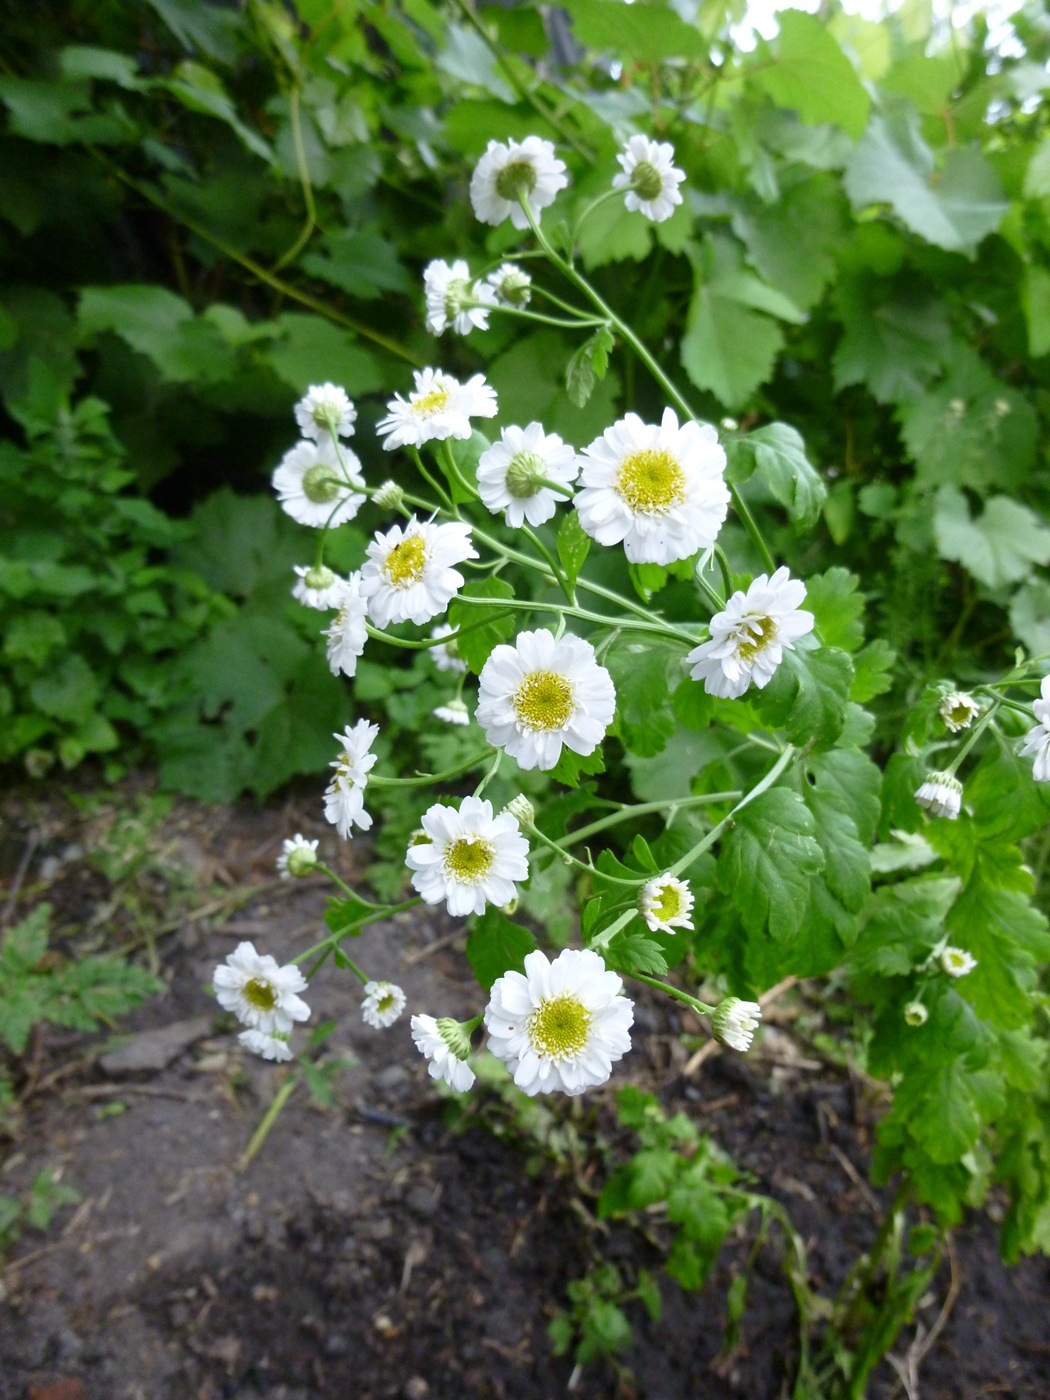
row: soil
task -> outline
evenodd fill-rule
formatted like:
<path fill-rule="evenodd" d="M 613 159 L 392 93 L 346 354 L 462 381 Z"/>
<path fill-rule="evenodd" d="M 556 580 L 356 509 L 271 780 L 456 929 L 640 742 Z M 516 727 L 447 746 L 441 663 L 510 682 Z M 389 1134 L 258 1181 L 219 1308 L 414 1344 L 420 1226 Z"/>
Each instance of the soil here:
<path fill-rule="evenodd" d="M 282 958 L 322 936 L 323 881 L 275 881 L 273 861 L 282 837 L 298 830 L 323 838 L 322 853 L 351 877 L 368 856 L 363 842 L 336 851 L 309 791 L 278 806 L 210 810 L 179 802 L 149 833 L 150 857 L 114 884 L 93 856 L 113 819 L 94 799 L 80 815 L 60 795 L 6 798 L 0 875 L 20 887 L 20 913 L 45 895 L 55 906 L 57 948 L 80 948 L 89 929 L 130 946 L 151 926 L 173 927 L 146 940 L 167 989 L 121 1023 L 123 1037 L 169 1026 L 184 1046 L 163 1069 L 122 1070 L 113 1039 L 45 1027 L 20 1070 L 22 1103 L 15 1140 L 0 1148 L 0 1190 L 18 1196 L 45 1166 L 81 1193 L 44 1234 L 27 1232 L 8 1256 L 0 1317 L 0 1400 L 453 1400 L 538 1400 L 568 1393 L 590 1400 L 776 1399 L 789 1394 L 798 1325 L 775 1242 L 758 1256 L 738 1346 L 723 1356 L 726 1289 L 749 1243 L 731 1242 L 704 1291 L 687 1294 L 662 1276 L 663 1320 L 655 1325 L 631 1303 L 636 1340 L 616 1368 L 604 1362 L 581 1371 L 552 1353 L 546 1329 L 567 1288 L 600 1254 L 626 1269 L 659 1268 L 659 1234 L 595 1222 L 591 1177 L 536 1151 L 481 1094 L 465 1110 L 437 1094 L 411 1044 L 407 1016 L 381 1034 L 362 1024 L 354 978 L 328 965 L 311 986 L 312 1024 L 336 1022 L 322 1055 L 335 1069 L 328 1109 L 298 1088 L 250 1162 L 242 1156 L 286 1072 L 244 1054 L 205 990 L 215 965 L 244 937 Z M 786 1005 L 747 1058 L 718 1053 L 693 1066 L 681 1033 L 699 1030 L 663 1003 L 639 1001 L 637 1048 L 605 1092 L 554 1107 L 564 1121 L 617 1141 L 611 1093 L 629 1081 L 658 1093 L 669 1109 L 685 1111 L 792 1213 L 818 1287 L 833 1288 L 874 1235 L 880 1195 L 867 1185 L 867 1156 L 878 1108 L 869 1085 L 799 1044 Z M 1050 1260 L 1029 1258 L 1008 1271 L 998 1262 L 995 1221 L 979 1213 L 953 1237 L 958 1298 L 920 1370 L 921 1400 L 1050 1400 Z M 395 979 L 408 993 L 409 1010 L 466 1017 L 477 1009 L 458 925 L 433 911 L 411 912 L 356 939 L 351 955 L 374 976 Z M 947 1265 L 918 1307 L 923 1335 L 941 1312 L 950 1282 Z M 884 1361 L 867 1391 L 876 1400 L 907 1394 L 891 1364 Z M 901 1361 L 917 1334 L 910 1328 L 894 1349 Z M 142 794 L 127 789 L 117 802 L 133 806 Z"/>

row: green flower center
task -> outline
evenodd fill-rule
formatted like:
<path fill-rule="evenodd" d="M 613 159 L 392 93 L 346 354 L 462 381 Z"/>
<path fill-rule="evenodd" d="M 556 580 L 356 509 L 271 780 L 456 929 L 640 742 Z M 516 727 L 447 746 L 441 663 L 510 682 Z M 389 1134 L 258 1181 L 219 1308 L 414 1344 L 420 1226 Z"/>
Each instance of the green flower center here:
<path fill-rule="evenodd" d="M 303 581 L 306 587 L 312 590 L 319 591 L 330 587 L 335 581 L 336 575 L 324 565 L 311 567 L 304 577 Z"/>
<path fill-rule="evenodd" d="M 591 1014 L 577 997 L 568 993 L 546 999 L 527 1019 L 526 1030 L 531 1046 L 537 1053 L 552 1058 L 564 1058 L 579 1052 L 585 1048 L 592 1020 Z"/>
<path fill-rule="evenodd" d="M 404 539 L 392 548 L 383 565 L 383 570 L 391 584 L 397 588 L 402 588 L 418 582 L 423 577 L 426 561 L 426 543 L 421 535 L 412 535 Z"/>
<path fill-rule="evenodd" d="M 529 160 L 520 159 L 509 162 L 498 174 L 495 181 L 495 187 L 498 194 L 503 199 L 516 202 L 520 195 L 528 195 L 534 189 L 537 179 L 535 166 Z"/>
<path fill-rule="evenodd" d="M 660 195 L 664 186 L 663 177 L 653 164 L 647 161 L 641 161 L 635 166 L 632 177 L 632 186 L 644 201 L 652 201 Z"/>
<path fill-rule="evenodd" d="M 260 978 L 254 978 L 246 983 L 243 989 L 243 995 L 250 1005 L 258 1010 L 266 1012 L 272 1011 L 277 1004 L 277 994 L 271 983 Z"/>
<path fill-rule="evenodd" d="M 547 731 L 561 729 L 568 723 L 575 710 L 573 687 L 565 677 L 552 671 L 533 671 L 523 679 L 512 701 L 518 721 L 531 729 Z"/>
<path fill-rule="evenodd" d="M 620 496 L 633 511 L 641 513 L 662 513 L 683 501 L 685 480 L 681 467 L 671 453 L 663 449 L 646 449 L 626 456 L 619 469 L 614 486 Z"/>
<path fill-rule="evenodd" d="M 303 492 L 313 504 L 327 504 L 335 500 L 340 493 L 341 485 L 339 478 L 333 475 L 331 467 L 325 463 L 317 462 L 304 473 L 302 484 Z"/>
<path fill-rule="evenodd" d="M 427 393 L 413 399 L 411 405 L 412 409 L 416 414 L 425 415 L 439 412 L 446 408 L 450 394 L 450 388 L 438 386 L 434 388 Z"/>
<path fill-rule="evenodd" d="M 777 626 L 773 619 L 768 617 L 748 619 L 743 634 L 743 638 L 738 645 L 738 656 L 746 663 L 750 662 L 774 640 L 777 634 Z"/>
<path fill-rule="evenodd" d="M 545 464 L 537 454 L 527 451 L 521 451 L 513 457 L 507 468 L 506 485 L 508 492 L 516 499 L 526 499 L 534 495 L 543 477 Z"/>
<path fill-rule="evenodd" d="M 443 863 L 446 874 L 452 876 L 465 883 L 474 884 L 484 878 L 492 868 L 495 852 L 494 846 L 488 841 L 476 836 L 468 835 L 456 839 L 446 849 Z"/>
<path fill-rule="evenodd" d="M 964 703 L 958 703 L 947 710 L 947 718 L 951 724 L 957 728 L 967 727 L 972 722 L 973 712 L 970 706 Z"/>
<path fill-rule="evenodd" d="M 387 989 L 378 1000 L 376 1004 L 377 1013 L 386 1014 L 395 1008 L 396 998 L 392 992 Z"/>

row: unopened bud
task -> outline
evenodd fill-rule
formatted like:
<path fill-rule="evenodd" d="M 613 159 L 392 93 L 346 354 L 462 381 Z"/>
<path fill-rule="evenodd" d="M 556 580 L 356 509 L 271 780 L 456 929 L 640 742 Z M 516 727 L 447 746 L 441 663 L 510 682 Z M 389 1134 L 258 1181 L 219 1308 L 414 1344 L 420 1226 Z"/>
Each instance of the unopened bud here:
<path fill-rule="evenodd" d="M 943 817 L 953 820 L 957 818 L 961 810 L 962 785 L 952 774 L 945 772 L 930 772 L 915 794 L 915 799 L 919 805 L 931 811 L 935 816 Z"/>
<path fill-rule="evenodd" d="M 331 587 L 336 581 L 336 576 L 334 572 L 323 564 L 311 567 L 304 576 L 303 581 L 307 588 L 316 591 L 322 591 Z"/>
<path fill-rule="evenodd" d="M 761 1009 L 759 1004 L 729 996 L 719 1004 L 712 1016 L 712 1027 L 716 1039 L 739 1052 L 746 1052 L 750 1047 L 761 1018 Z"/>
<path fill-rule="evenodd" d="M 372 498 L 375 503 L 383 509 L 392 510 L 400 509 L 404 498 L 404 491 L 394 480 L 388 480 L 375 490 Z"/>
<path fill-rule="evenodd" d="M 528 798 L 522 794 L 518 794 L 507 804 L 504 810 L 514 817 L 520 827 L 527 827 L 533 825 L 535 818 L 535 808 Z"/>
<path fill-rule="evenodd" d="M 512 899 L 501 908 L 501 912 L 508 917 L 512 917 L 517 911 L 519 904 L 519 900 L 516 894 Z"/>
<path fill-rule="evenodd" d="M 950 732 L 955 733 L 968 728 L 980 712 L 980 705 L 967 693 L 953 692 L 944 696 L 939 707 L 939 714 L 943 722 Z"/>
<path fill-rule="evenodd" d="M 470 1053 L 471 1046 L 469 1033 L 464 1024 L 450 1018 L 439 1018 L 436 1022 L 436 1028 L 442 1039 L 458 1060 L 466 1060 Z"/>
<path fill-rule="evenodd" d="M 903 1009 L 903 1018 L 906 1024 L 911 1027 L 920 1027 L 926 1023 L 929 1014 L 927 1008 L 920 1002 L 914 1001 L 906 1004 Z"/>

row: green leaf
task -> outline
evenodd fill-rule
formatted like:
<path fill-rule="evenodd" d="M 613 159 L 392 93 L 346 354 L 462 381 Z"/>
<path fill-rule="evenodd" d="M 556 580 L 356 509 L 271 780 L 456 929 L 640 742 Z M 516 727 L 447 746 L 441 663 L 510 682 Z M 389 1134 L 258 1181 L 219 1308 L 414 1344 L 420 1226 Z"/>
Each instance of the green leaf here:
<path fill-rule="evenodd" d="M 600 774 L 606 770 L 600 745 L 591 754 L 585 757 L 578 755 L 564 745 L 558 762 L 550 772 L 551 778 L 555 781 L 574 788 L 578 786 L 581 775 L 590 776 Z"/>
<path fill-rule="evenodd" d="M 268 162 L 273 160 L 272 148 L 254 129 L 241 120 L 219 77 L 201 64 L 191 61 L 183 61 L 176 69 L 172 79 L 157 81 L 157 86 L 165 89 L 189 110 L 218 119 L 229 127 L 251 153 Z"/>
<path fill-rule="evenodd" d="M 346 897 L 334 897 L 329 899 L 326 906 L 324 917 L 325 924 L 333 935 L 339 935 L 369 916 L 370 906 L 354 894 Z M 361 927 L 354 929 L 355 936 L 361 932 Z"/>
<path fill-rule="evenodd" d="M 815 822 L 800 795 L 784 787 L 775 787 L 761 795 L 741 811 L 724 839 L 718 862 L 719 887 L 734 903 L 749 934 L 759 935 L 767 928 L 778 941 L 792 938 L 799 930 L 807 905 L 811 880 L 824 869 L 824 855 L 815 837 Z"/>
<path fill-rule="evenodd" d="M 854 972 L 877 974 L 882 977 L 909 976 L 916 965 L 923 962 L 942 935 L 946 917 L 960 889 L 960 881 L 956 877 L 918 876 L 876 890 L 864 913 L 860 934 L 850 955 L 849 964 Z"/>
<path fill-rule="evenodd" d="M 634 754 L 648 757 L 660 753 L 675 730 L 676 724 L 669 700 L 667 673 L 669 662 L 680 654 L 665 646 L 640 643 L 626 643 L 617 647 L 609 654 L 606 663 L 615 684 L 618 730 L 625 747 Z"/>
<path fill-rule="evenodd" d="M 1036 264 L 1031 264 L 1026 268 L 1022 291 L 1022 298 L 1028 331 L 1028 343 L 1029 353 L 1034 359 L 1050 353 L 1050 270 Z M 1050 151 L 1050 141 L 1046 148 Z"/>
<path fill-rule="evenodd" d="M 510 921 L 500 909 L 490 906 L 482 916 L 476 916 L 467 941 L 466 954 L 477 979 L 483 988 L 490 989 L 498 978 L 508 971 L 522 971 L 526 955 L 535 949 L 536 943 L 531 933 L 521 926 Z"/>
<path fill-rule="evenodd" d="M 30 686 L 30 696 L 39 710 L 55 719 L 78 724 L 86 722 L 92 714 L 101 694 L 100 682 L 84 658 L 76 652 L 64 657 L 57 667 L 38 676 Z"/>
<path fill-rule="evenodd" d="M 752 705 L 764 722 L 775 728 L 784 728 L 793 744 L 828 747 L 838 739 L 843 730 L 854 672 L 850 656 L 836 648 L 819 646 L 810 635 L 800 639 L 791 650 L 785 650 L 781 663 L 768 687 L 753 694 Z"/>
<path fill-rule="evenodd" d="M 299 262 L 304 271 L 342 289 L 352 296 L 362 299 L 378 299 L 388 292 L 410 293 L 413 289 L 413 284 L 400 260 L 393 244 L 377 235 L 350 230 L 328 234 L 323 241 L 323 252 L 313 252 L 302 257 Z"/>
<path fill-rule="evenodd" d="M 1001 1110 L 1003 1103 L 1001 1078 L 989 1071 L 973 1072 L 961 1060 L 933 1067 L 923 1076 L 906 1076 L 895 1091 L 895 1109 L 906 1120 L 909 1130 L 935 1163 L 949 1164 L 956 1162 L 972 1148 L 985 1121 Z"/>
<path fill-rule="evenodd" d="M 619 58 L 649 63 L 678 58 L 699 60 L 707 58 L 708 42 L 699 30 L 686 22 L 671 8 L 649 3 L 640 11 L 613 0 L 567 0 L 565 7 L 572 19 L 575 36 L 581 44 L 600 52 L 611 53 Z"/>
<path fill-rule="evenodd" d="M 817 522 L 828 491 L 807 457 L 803 439 L 796 429 L 785 423 L 775 422 L 741 437 L 731 439 L 726 443 L 729 462 L 728 478 L 734 482 L 745 480 L 751 473 L 747 465 L 750 457 L 773 497 L 783 506 L 800 531 L 811 528 Z"/>
<path fill-rule="evenodd" d="M 566 390 L 573 403 L 582 408 L 586 404 L 597 384 L 607 373 L 609 355 L 614 345 L 614 338 L 608 326 L 602 326 L 573 354 L 568 363 L 566 374 Z"/>
<path fill-rule="evenodd" d="M 516 631 L 515 615 L 511 610 L 497 607 L 487 608 L 462 603 L 458 598 L 513 599 L 514 591 L 511 585 L 499 578 L 489 578 L 467 584 L 449 606 L 448 619 L 453 628 L 470 628 L 456 642 L 459 656 L 474 674 L 479 674 L 493 649 Z"/>
<path fill-rule="evenodd" d="M 851 700 L 862 704 L 891 689 L 893 684 L 892 670 L 898 654 L 883 637 L 875 639 L 853 657 L 855 673 L 850 693 Z"/>
<path fill-rule="evenodd" d="M 846 277 L 838 283 L 835 294 L 838 312 L 844 324 L 843 336 L 833 357 L 834 383 L 837 392 L 853 384 L 864 384 L 879 403 L 896 403 L 921 396 L 929 380 L 943 367 L 952 340 L 944 301 L 920 294 L 905 296 L 886 292 L 884 282 L 869 283 Z"/>
<path fill-rule="evenodd" d="M 830 121 L 855 138 L 860 137 L 868 117 L 870 98 L 849 60 L 825 26 L 816 18 L 798 10 L 784 10 L 778 15 L 779 39 L 774 46 L 760 45 L 762 66 L 751 79 L 780 106 L 796 110 L 804 122 L 814 126 Z"/>
<path fill-rule="evenodd" d="M 796 307 L 806 310 L 818 302 L 825 287 L 837 273 L 834 252 L 845 231 L 844 202 L 836 182 L 828 174 L 804 172 L 785 188 L 778 203 L 760 207 L 750 216 L 738 216 L 734 221 L 734 228 L 747 244 L 749 259 L 767 282 L 784 293 Z M 799 248 L 805 246 L 806 258 L 799 258 Z"/>
<path fill-rule="evenodd" d="M 906 107 L 885 115 L 874 115 L 847 168 L 844 185 L 856 211 L 872 205 L 889 204 L 907 228 L 936 246 L 974 256 L 982 239 L 996 230 L 1009 207 L 993 167 L 973 149 L 958 147 L 948 153 L 941 171 L 936 170 L 933 154 L 922 138 L 917 115 Z"/>
<path fill-rule="evenodd" d="M 1031 573 L 1032 564 L 1050 564 L 1050 528 L 1045 527 L 1031 510 L 1007 496 L 995 496 L 989 499 L 981 516 L 972 519 L 966 497 L 954 486 L 944 486 L 937 492 L 933 525 L 938 551 L 942 557 L 960 563 L 974 578 L 992 588 L 1022 581 Z"/>
<path fill-rule="evenodd" d="M 570 589 L 574 587 L 591 547 L 591 539 L 583 529 L 577 512 L 573 509 L 563 516 L 556 537 L 556 546 L 559 559 L 564 569 Z"/>
<path fill-rule="evenodd" d="M 624 934 L 617 936 L 602 948 L 603 959 L 611 969 L 628 974 L 638 972 L 653 976 L 660 976 L 667 972 L 668 965 L 660 944 L 641 933 Z"/>
<path fill-rule="evenodd" d="M 79 322 L 83 334 L 92 335 L 110 330 L 152 361 L 165 379 L 178 384 L 197 380 L 216 382 L 229 377 L 231 370 L 230 355 L 216 327 L 208 320 L 196 317 L 186 301 L 162 286 L 132 285 L 86 288 L 80 293 Z"/>
<path fill-rule="evenodd" d="M 823 573 L 809 575 L 806 579 L 806 608 L 812 612 L 823 644 L 841 649 L 851 653 L 856 652 L 863 642 L 864 630 L 862 619 L 864 611 L 864 596 L 857 591 L 860 578 L 842 566 L 834 566 Z"/>
<path fill-rule="evenodd" d="M 357 344 L 349 332 L 318 315 L 285 312 L 276 319 L 273 326 L 279 337 L 263 354 L 263 358 L 280 378 L 298 394 L 305 393 L 312 383 L 336 382 L 352 395 L 371 393 L 385 387 L 390 382 L 372 352 Z"/>

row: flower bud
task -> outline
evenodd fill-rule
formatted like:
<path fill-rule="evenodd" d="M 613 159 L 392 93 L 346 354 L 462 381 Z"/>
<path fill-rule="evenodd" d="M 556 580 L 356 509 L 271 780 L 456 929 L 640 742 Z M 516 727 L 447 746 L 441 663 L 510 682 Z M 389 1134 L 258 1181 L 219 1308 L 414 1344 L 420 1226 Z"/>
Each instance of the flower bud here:
<path fill-rule="evenodd" d="M 915 799 L 919 805 L 931 811 L 936 816 L 943 817 L 953 820 L 957 818 L 961 810 L 962 785 L 952 774 L 945 772 L 930 772 L 915 794 Z"/>
<path fill-rule="evenodd" d="M 968 952 L 960 948 L 952 946 L 946 946 L 942 952 L 940 958 L 941 967 L 946 974 L 954 978 L 960 978 L 970 973 L 977 965 L 976 959 Z"/>
<path fill-rule="evenodd" d="M 317 848 L 318 840 L 308 841 L 299 833 L 292 838 L 284 840 L 281 855 L 277 858 L 276 865 L 281 878 L 292 876 L 300 878 L 310 873 L 318 864 Z"/>
<path fill-rule="evenodd" d="M 304 576 L 303 582 L 307 588 L 316 591 L 320 591 L 330 588 L 336 581 L 336 574 L 324 564 L 311 567 Z"/>
<path fill-rule="evenodd" d="M 403 502 L 404 494 L 403 490 L 394 480 L 388 480 L 375 490 L 372 498 L 376 505 L 383 509 L 392 510 L 400 509 Z"/>
<path fill-rule="evenodd" d="M 466 1060 L 470 1053 L 471 1046 L 469 1033 L 464 1024 L 450 1018 L 437 1018 L 436 1023 L 436 1028 L 442 1039 L 456 1058 L 460 1060 Z"/>
<path fill-rule="evenodd" d="M 513 816 L 521 828 L 533 825 L 535 818 L 535 809 L 532 803 L 522 794 L 517 794 L 507 805 L 504 810 Z"/>
<path fill-rule="evenodd" d="M 953 734 L 969 727 L 980 711 L 979 705 L 970 695 L 960 692 L 953 692 L 944 696 L 939 707 L 939 714 L 947 729 Z"/>
<path fill-rule="evenodd" d="M 516 894 L 510 901 L 501 908 L 501 912 L 509 918 L 513 916 L 517 911 L 519 904 L 519 900 Z"/>
<path fill-rule="evenodd" d="M 929 1014 L 927 1009 L 921 1002 L 913 1001 L 906 1004 L 903 1009 L 903 1018 L 906 1024 L 911 1027 L 920 1027 L 926 1023 Z"/>
<path fill-rule="evenodd" d="M 713 1033 L 720 1042 L 740 1052 L 746 1052 L 750 1047 L 761 1018 L 761 1007 L 756 1003 L 742 1000 L 735 997 L 727 997 L 719 1004 L 712 1016 Z"/>

